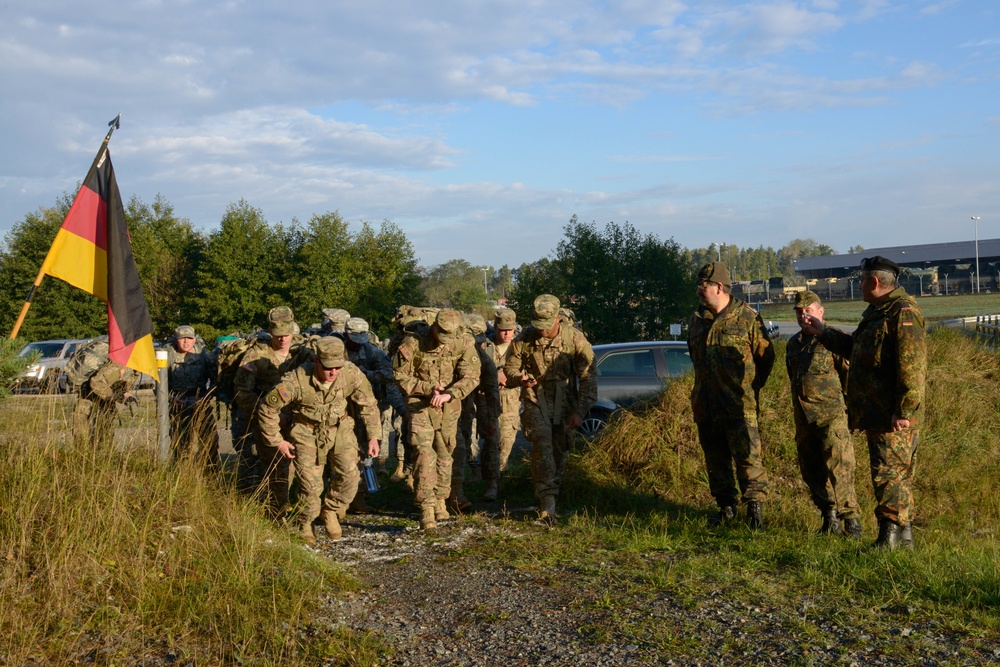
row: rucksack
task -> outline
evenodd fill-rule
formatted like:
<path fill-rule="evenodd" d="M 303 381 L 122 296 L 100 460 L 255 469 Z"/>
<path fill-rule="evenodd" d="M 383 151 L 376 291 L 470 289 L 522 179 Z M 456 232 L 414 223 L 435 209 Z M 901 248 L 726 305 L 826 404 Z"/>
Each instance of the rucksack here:
<path fill-rule="evenodd" d="M 68 381 L 74 390 L 79 389 L 109 360 L 109 347 L 108 336 L 104 335 L 93 339 L 79 346 L 68 360 L 64 370 Z"/>
<path fill-rule="evenodd" d="M 233 338 L 221 342 L 217 340 L 217 399 L 228 404 L 233 400 L 235 393 L 234 381 L 242 359 L 246 352 L 258 342 L 267 338 L 266 332 L 259 332 L 258 334 Z"/>

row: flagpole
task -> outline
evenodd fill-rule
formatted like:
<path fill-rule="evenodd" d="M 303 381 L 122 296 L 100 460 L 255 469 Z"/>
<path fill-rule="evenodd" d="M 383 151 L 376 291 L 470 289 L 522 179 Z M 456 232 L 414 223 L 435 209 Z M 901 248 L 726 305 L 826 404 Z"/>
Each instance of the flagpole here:
<path fill-rule="evenodd" d="M 43 261 L 42 266 L 27 296 L 9 337 L 11 340 L 15 339 L 31 305 L 32 300 L 45 275 L 45 262 Z M 109 141 L 115 129 L 120 128 L 120 123 L 121 111 L 113 120 L 108 123 L 109 129 L 96 156 L 92 165 L 92 168 L 100 163 L 107 149 Z"/>

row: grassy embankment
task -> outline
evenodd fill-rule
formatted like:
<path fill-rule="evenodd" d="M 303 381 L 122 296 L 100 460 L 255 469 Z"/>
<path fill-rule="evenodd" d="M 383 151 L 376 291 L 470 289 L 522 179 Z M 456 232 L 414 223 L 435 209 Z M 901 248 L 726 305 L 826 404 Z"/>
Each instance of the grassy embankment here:
<path fill-rule="evenodd" d="M 161 467 L 153 461 L 152 397 L 143 398 L 143 414 L 125 418 L 113 452 L 74 446 L 69 435 L 70 400 L 64 397 L 14 397 L 0 404 L 0 547 L 0 664 L 135 664 L 148 648 L 162 657 L 167 649 L 176 650 L 178 665 L 193 659 L 199 664 L 316 665 L 330 659 L 346 664 L 355 659 L 363 663 L 378 652 L 372 637 L 310 627 L 310 612 L 319 605 L 320 596 L 355 587 L 356 583 L 328 561 L 303 548 L 296 538 L 264 519 L 258 503 L 227 491 L 189 466 Z"/>
<path fill-rule="evenodd" d="M 767 531 L 756 535 L 741 527 L 710 530 L 705 521 L 714 510 L 689 405 L 691 377 L 675 382 L 642 413 L 626 413 L 571 463 L 559 507 L 577 509 L 561 529 L 526 534 L 516 541 L 491 539 L 478 552 L 525 569 L 564 564 L 581 574 L 580 597 L 603 612 L 591 635 L 652 645 L 662 658 L 681 656 L 738 663 L 756 651 L 762 636 L 735 637 L 723 647 L 698 644 L 699 628 L 660 622 L 637 622 L 636 611 L 664 601 L 693 606 L 707 605 L 719 593 L 761 613 L 761 628 L 768 612 L 777 610 L 796 620 L 786 631 L 801 641 L 803 665 L 811 642 L 820 641 L 829 625 L 854 628 L 859 647 L 870 636 L 890 637 L 898 664 L 918 664 L 934 641 L 927 633 L 901 631 L 928 622 L 964 638 L 954 664 L 980 664 L 1000 658 L 992 652 L 1000 645 L 1000 551 L 997 540 L 1000 510 L 1000 357 L 955 330 L 943 330 L 931 335 L 927 422 L 921 436 L 916 477 L 916 551 L 886 553 L 868 548 L 876 532 L 865 442 L 859 434 L 853 438 L 858 462 L 856 483 L 866 535 L 862 544 L 813 534 L 821 522 L 797 470 L 788 378 L 783 367 L 784 342 L 778 342 L 778 364 L 762 394 L 762 435 L 771 489 L 765 512 Z M 724 626 L 711 636 L 726 635 Z"/>
<path fill-rule="evenodd" d="M 982 294 L 976 295 L 930 296 L 919 297 L 917 301 L 928 323 L 944 319 L 1000 314 L 1000 294 Z M 824 303 L 825 319 L 830 322 L 852 324 L 858 323 L 867 304 L 859 299 L 854 301 L 831 301 Z M 764 320 L 794 321 L 794 314 L 791 303 L 772 303 L 762 305 L 761 315 Z"/>

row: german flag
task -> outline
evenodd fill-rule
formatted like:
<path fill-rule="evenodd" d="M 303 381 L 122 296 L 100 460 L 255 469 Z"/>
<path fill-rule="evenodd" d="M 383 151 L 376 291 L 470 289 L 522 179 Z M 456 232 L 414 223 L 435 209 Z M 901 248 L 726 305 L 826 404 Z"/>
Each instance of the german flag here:
<path fill-rule="evenodd" d="M 152 376 L 158 376 L 152 338 L 153 324 L 141 286 L 127 227 L 124 209 L 107 145 L 110 131 L 68 212 L 39 272 L 52 275 L 107 302 L 109 334 L 109 355 L 112 360 Z"/>

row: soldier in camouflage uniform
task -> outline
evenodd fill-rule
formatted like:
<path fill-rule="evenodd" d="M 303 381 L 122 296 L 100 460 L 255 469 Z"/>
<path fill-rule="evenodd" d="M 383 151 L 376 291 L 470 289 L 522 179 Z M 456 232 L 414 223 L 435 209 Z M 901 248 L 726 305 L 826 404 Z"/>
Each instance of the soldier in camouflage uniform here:
<path fill-rule="evenodd" d="M 848 377 L 848 361 L 842 356 L 833 354 L 813 335 L 800 331 L 789 339 L 786 350 L 786 367 L 790 381 L 795 426 L 798 463 L 804 481 L 809 489 L 812 500 L 824 518 L 820 533 L 845 535 L 860 539 L 859 507 L 854 487 L 855 455 L 848 427 L 844 395 Z M 824 310 L 819 296 L 810 290 L 797 293 L 794 307 L 797 319 L 801 327 L 806 316 L 822 322 Z"/>
<path fill-rule="evenodd" d="M 201 461 L 206 467 L 216 468 L 219 458 L 219 438 L 213 407 L 209 399 L 209 392 L 215 377 L 215 363 L 207 352 L 196 349 L 197 341 L 194 327 L 183 325 L 175 329 L 172 343 L 168 348 L 168 376 L 171 441 L 175 460 L 183 457 Z"/>
<path fill-rule="evenodd" d="M 924 396 L 927 365 L 925 321 L 915 299 L 897 285 L 899 265 L 881 256 L 875 256 L 861 261 L 861 288 L 864 300 L 869 304 L 853 336 L 827 327 L 819 320 L 808 318 L 802 329 L 819 337 L 821 343 L 833 352 L 850 358 L 851 371 L 847 394 L 848 419 L 851 428 L 865 431 L 868 442 L 872 480 L 877 503 L 875 514 L 880 526 L 876 546 L 893 549 L 900 545 L 913 548 L 912 524 L 914 504 L 912 492 L 914 461 L 925 410 Z"/>
<path fill-rule="evenodd" d="M 80 392 L 73 416 L 73 435 L 78 442 L 99 447 L 111 447 L 114 443 L 114 431 L 118 416 L 118 403 L 138 402 L 131 391 L 138 379 L 138 374 L 132 369 L 108 359 L 80 388 Z"/>
<path fill-rule="evenodd" d="M 729 271 L 721 261 L 704 265 L 697 276 L 698 294 L 701 304 L 690 319 L 688 345 L 695 372 L 694 385 L 691 397 L 693 413 L 705 458 L 710 490 L 720 510 L 710 523 L 716 525 L 733 520 L 740 492 L 746 505 L 747 524 L 754 530 L 762 530 L 762 504 L 766 497 L 768 478 L 763 465 L 758 425 L 758 393 L 765 384 L 774 364 L 775 352 L 759 315 L 744 302 L 732 296 Z"/>
<path fill-rule="evenodd" d="M 477 314 L 469 314 L 466 318 L 467 331 L 473 336 L 481 367 L 480 381 L 477 389 L 463 400 L 458 430 L 457 447 L 453 457 L 452 490 L 448 500 L 449 508 L 457 512 L 465 511 L 473 506 L 464 493 L 464 473 L 467 462 L 478 453 L 480 458 L 483 477 L 487 479 L 486 475 L 498 474 L 499 443 L 498 420 L 500 411 L 498 379 L 491 342 L 485 336 L 487 328 L 485 319 Z M 479 436 L 485 439 L 481 450 L 478 445 Z"/>
<path fill-rule="evenodd" d="M 574 433 L 581 425 L 597 398 L 597 388 L 593 349 L 582 332 L 560 319 L 560 301 L 552 294 L 542 294 L 534 300 L 534 320 L 512 342 L 505 368 L 506 387 L 520 387 L 523 401 L 523 423 L 525 435 L 532 444 L 532 477 L 535 494 L 539 501 L 539 519 L 556 520 L 556 499 L 560 481 Z"/>
<path fill-rule="evenodd" d="M 268 510 L 274 518 L 281 518 L 288 509 L 289 471 L 289 460 L 269 441 L 263 437 L 257 418 L 257 406 L 285 374 L 293 370 L 303 363 L 312 360 L 312 352 L 305 346 L 292 347 L 294 317 L 291 308 L 280 306 L 269 311 L 269 329 L 271 336 L 269 343 L 260 342 L 245 353 L 234 380 L 235 400 L 243 414 L 251 415 L 251 431 L 258 458 L 258 473 L 261 489 L 265 493 Z M 290 415 L 281 423 L 285 429 L 291 428 Z M 284 432 L 286 441 L 289 435 Z"/>
<path fill-rule="evenodd" d="M 337 335 L 343 338 L 346 323 L 351 317 L 350 313 L 344 309 L 336 308 L 323 308 L 322 313 L 324 318 L 322 323 L 323 335 Z"/>
<path fill-rule="evenodd" d="M 472 338 L 464 333 L 461 313 L 447 308 L 438 313 L 432 326 L 424 333 L 407 335 L 402 341 L 393 359 L 395 379 L 405 397 L 410 417 L 412 444 L 418 455 L 414 473 L 416 501 L 421 508 L 421 529 L 436 528 L 436 522 L 450 518 L 445 504 L 451 490 L 452 456 L 456 446 L 456 434 L 461 401 L 475 390 L 479 382 L 480 363 Z"/>
<path fill-rule="evenodd" d="M 487 489 L 483 499 L 496 500 L 500 473 L 505 470 L 516 439 L 517 432 L 520 428 L 520 416 L 521 404 L 519 387 L 507 387 L 507 379 L 504 371 L 516 330 L 516 315 L 513 310 L 504 308 L 498 311 L 494 320 L 493 351 L 494 361 L 498 370 L 498 379 L 501 407 L 499 422 L 499 433 L 497 471 L 487 470 L 484 462 L 483 477 L 487 482 Z"/>
<path fill-rule="evenodd" d="M 340 539 L 342 531 L 339 523 L 356 491 L 360 480 L 358 445 L 352 412 L 357 412 L 368 435 L 366 450 L 367 456 L 378 456 L 380 423 L 377 402 L 363 371 L 347 360 L 343 340 L 330 336 L 317 342 L 316 362 L 306 362 L 283 376 L 278 384 L 268 392 L 258 409 L 257 419 L 263 439 L 285 458 L 293 460 L 304 503 L 301 513 L 301 535 L 307 543 L 316 543 L 312 523 L 318 517 L 322 518 L 329 539 Z M 323 472 L 326 465 L 330 471 L 330 486 L 324 496 Z M 287 436 L 283 434 L 282 422 L 283 412 L 290 420 Z"/>

